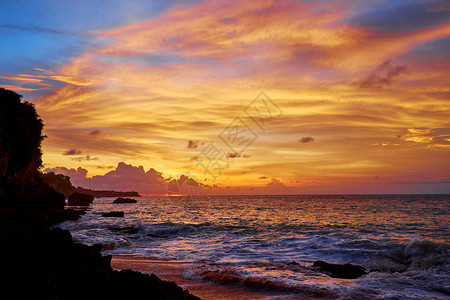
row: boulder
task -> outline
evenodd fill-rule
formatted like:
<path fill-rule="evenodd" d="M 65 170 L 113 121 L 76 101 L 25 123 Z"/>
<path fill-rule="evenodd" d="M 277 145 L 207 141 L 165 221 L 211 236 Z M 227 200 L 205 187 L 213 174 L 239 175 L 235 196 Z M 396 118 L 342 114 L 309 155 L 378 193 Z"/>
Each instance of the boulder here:
<path fill-rule="evenodd" d="M 335 264 L 329 263 L 322 261 L 315 261 L 313 266 L 329 276 L 335 278 L 352 279 L 357 278 L 363 275 L 367 274 L 364 267 L 347 263 L 348 264 Z"/>
<path fill-rule="evenodd" d="M 100 216 L 105 217 L 124 217 L 124 212 L 122 211 L 110 211 L 112 212 L 104 213 Z"/>
<path fill-rule="evenodd" d="M 32 201 L 31 206 L 39 211 L 52 212 L 57 212 L 63 210 L 65 205 L 65 199 L 64 195 L 53 190 L 51 190 L 46 192 L 40 193 L 32 198 L 31 201 Z"/>
<path fill-rule="evenodd" d="M 92 203 L 94 198 L 92 195 L 75 192 L 68 197 L 68 205 L 71 206 L 88 206 Z"/>
<path fill-rule="evenodd" d="M 54 215 L 53 219 L 54 223 L 60 223 L 66 221 L 75 221 L 81 218 L 78 210 L 70 209 L 66 209 Z"/>
<path fill-rule="evenodd" d="M 119 203 L 137 203 L 137 200 L 130 198 L 126 198 L 120 197 L 118 198 L 112 202 L 116 204 Z"/>

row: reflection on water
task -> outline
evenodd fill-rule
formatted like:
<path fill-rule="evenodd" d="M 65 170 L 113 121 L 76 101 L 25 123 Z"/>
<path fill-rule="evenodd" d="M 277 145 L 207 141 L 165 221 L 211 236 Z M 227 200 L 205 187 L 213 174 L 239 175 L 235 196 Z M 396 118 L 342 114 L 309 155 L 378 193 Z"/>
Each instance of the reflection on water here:
<path fill-rule="evenodd" d="M 194 199 L 171 199 L 163 197 L 140 197 L 137 204 L 112 204 L 113 199 L 101 198 L 94 201 L 93 209 L 79 221 L 63 223 L 62 227 L 70 229 L 77 240 L 88 243 L 101 243 L 111 245 L 106 254 L 129 254 L 175 260 L 186 260 L 190 262 L 189 270 L 184 277 L 197 280 L 204 279 L 221 284 L 235 284 L 258 290 L 310 295 L 320 297 L 322 293 L 339 297 L 356 297 L 360 294 L 369 297 L 410 296 L 414 298 L 442 298 L 449 289 L 448 259 L 449 215 L 450 196 L 422 195 L 407 196 L 403 195 L 344 195 L 340 196 L 232 196 L 198 197 Z M 362 265 L 368 270 L 376 270 L 357 280 L 333 279 L 311 268 L 311 263 L 318 259 L 336 263 L 352 263 Z M 125 210 L 125 218 L 100 218 L 99 213 L 113 210 Z M 135 233 L 126 233 L 111 229 L 121 226 L 132 226 L 136 229 Z"/>

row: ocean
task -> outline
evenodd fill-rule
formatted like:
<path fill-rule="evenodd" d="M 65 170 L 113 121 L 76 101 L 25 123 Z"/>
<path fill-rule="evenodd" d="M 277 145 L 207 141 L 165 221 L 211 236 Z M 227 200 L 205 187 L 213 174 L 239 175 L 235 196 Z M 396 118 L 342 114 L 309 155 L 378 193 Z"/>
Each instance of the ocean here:
<path fill-rule="evenodd" d="M 295 295 L 307 298 L 369 299 L 450 299 L 449 219 L 450 195 L 297 195 L 293 196 L 204 196 L 192 198 L 146 197 L 137 198 L 138 204 L 113 204 L 113 198 L 97 198 L 80 220 L 64 222 L 58 226 L 70 230 L 76 241 L 88 244 L 102 243 L 106 245 L 103 254 L 140 256 L 175 261 L 182 261 L 185 267 L 183 277 L 192 280 L 207 280 L 215 283 L 252 289 L 270 299 L 288 298 Z M 349 263 L 363 266 L 369 273 L 357 279 L 331 278 L 311 266 L 316 259 L 332 263 Z M 114 210 L 125 211 L 125 218 L 104 218 L 100 214 Z"/>

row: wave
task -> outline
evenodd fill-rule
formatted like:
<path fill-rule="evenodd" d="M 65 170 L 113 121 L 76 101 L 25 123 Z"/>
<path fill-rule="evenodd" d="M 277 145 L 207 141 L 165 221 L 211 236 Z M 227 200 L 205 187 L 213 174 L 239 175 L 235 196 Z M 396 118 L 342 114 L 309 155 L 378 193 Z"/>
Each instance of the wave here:
<path fill-rule="evenodd" d="M 366 267 L 375 271 L 388 272 L 396 272 L 419 271 L 435 272 L 448 273 L 450 269 L 450 246 L 446 243 L 438 243 L 433 241 L 422 239 L 415 239 L 406 244 L 393 245 L 385 251 L 380 253 L 366 263 Z"/>
<path fill-rule="evenodd" d="M 317 298 L 323 298 L 334 299 L 340 297 L 337 293 L 329 289 L 319 287 L 314 285 L 293 283 L 279 278 L 270 278 L 263 276 L 256 276 L 239 272 L 236 268 L 224 266 L 211 265 L 201 270 L 185 272 L 184 278 L 198 280 L 199 278 L 222 285 L 238 285 L 253 290 L 272 293 L 297 294 Z"/>

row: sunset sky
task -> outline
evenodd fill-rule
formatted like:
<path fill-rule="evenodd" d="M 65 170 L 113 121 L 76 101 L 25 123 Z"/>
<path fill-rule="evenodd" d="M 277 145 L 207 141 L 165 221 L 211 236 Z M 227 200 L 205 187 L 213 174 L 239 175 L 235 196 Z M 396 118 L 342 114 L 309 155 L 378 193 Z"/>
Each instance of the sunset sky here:
<path fill-rule="evenodd" d="M 0 86 L 16 91 L 34 103 L 45 124 L 43 151 L 44 169 L 69 174 L 76 185 L 138 191 L 145 194 L 163 194 L 165 179 L 184 173 L 211 187 L 209 193 L 309 193 L 450 193 L 450 1 L 407 1 L 403 0 L 375 1 L 145 1 L 129 0 L 25 1 L 3 1 L 0 13 Z"/>

